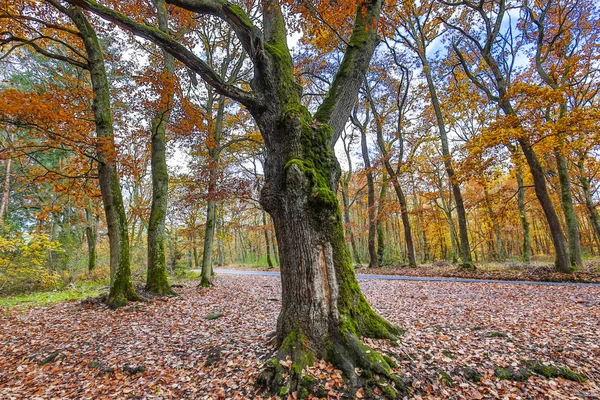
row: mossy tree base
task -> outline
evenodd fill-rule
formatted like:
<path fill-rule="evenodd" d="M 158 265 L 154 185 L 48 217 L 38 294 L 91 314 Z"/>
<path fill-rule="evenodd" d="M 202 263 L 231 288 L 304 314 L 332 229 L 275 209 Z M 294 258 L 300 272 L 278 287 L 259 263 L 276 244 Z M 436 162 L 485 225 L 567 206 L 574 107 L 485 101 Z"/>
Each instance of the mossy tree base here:
<path fill-rule="evenodd" d="M 214 286 L 211 279 L 207 278 L 204 276 L 202 276 L 201 279 L 200 283 L 198 285 L 199 288 L 209 288 Z"/>
<path fill-rule="evenodd" d="M 334 339 L 325 341 L 321 352 L 317 352 L 311 349 L 312 345 L 305 336 L 294 332 L 288 335 L 275 356 L 267 361 L 257 384 L 261 389 L 272 395 L 286 396 L 295 392 L 298 399 L 307 398 L 311 395 L 323 398 L 323 387 L 312 376 L 303 374 L 304 368 L 312 367 L 318 357 L 330 362 L 335 368 L 342 370 L 346 385 L 346 394 L 353 398 L 361 387 L 366 397 L 372 399 L 380 398 L 393 399 L 401 398 L 409 394 L 408 383 L 391 370 L 396 366 L 392 359 L 381 355 L 363 344 L 360 339 L 350 332 L 341 333 Z"/>
<path fill-rule="evenodd" d="M 175 297 L 179 294 L 173 290 L 170 285 L 166 282 L 162 283 L 156 282 L 157 283 L 147 284 L 145 288 L 146 292 L 154 296 L 161 297 Z"/>
<path fill-rule="evenodd" d="M 461 268 L 467 270 L 476 270 L 476 267 L 474 263 L 469 261 L 467 262 L 462 262 L 460 265 Z"/>
<path fill-rule="evenodd" d="M 128 282 L 127 284 L 123 285 L 113 285 L 110 291 L 108 298 L 108 305 L 110 309 L 116 309 L 127 305 L 131 301 L 141 301 L 142 299 L 135 291 L 132 283 Z"/>

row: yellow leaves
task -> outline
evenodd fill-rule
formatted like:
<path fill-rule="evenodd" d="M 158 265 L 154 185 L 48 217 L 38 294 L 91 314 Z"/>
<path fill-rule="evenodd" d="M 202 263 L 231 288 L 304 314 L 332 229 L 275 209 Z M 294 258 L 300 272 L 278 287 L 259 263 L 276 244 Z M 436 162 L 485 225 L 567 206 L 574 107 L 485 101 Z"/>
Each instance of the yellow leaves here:
<path fill-rule="evenodd" d="M 41 290 L 50 288 L 56 286 L 60 280 L 59 274 L 54 271 L 50 270 L 44 266 L 47 261 L 47 255 L 49 251 L 58 252 L 62 251 L 60 243 L 56 241 L 51 241 L 47 235 L 42 235 L 34 234 L 29 241 L 25 241 L 20 235 L 13 238 L 8 238 L 0 237 L 0 293 L 7 292 L 15 292 L 36 289 Z"/>

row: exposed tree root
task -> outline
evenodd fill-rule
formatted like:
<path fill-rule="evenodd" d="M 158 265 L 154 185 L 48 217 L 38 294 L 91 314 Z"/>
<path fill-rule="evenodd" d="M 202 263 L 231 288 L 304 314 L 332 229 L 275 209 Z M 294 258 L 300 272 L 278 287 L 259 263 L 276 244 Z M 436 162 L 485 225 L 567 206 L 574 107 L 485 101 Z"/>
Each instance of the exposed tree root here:
<path fill-rule="evenodd" d="M 329 362 L 336 368 L 342 370 L 347 388 L 345 394 L 348 398 L 354 398 L 357 390 L 362 387 L 367 399 L 398 399 L 408 395 L 408 382 L 391 372 L 395 365 L 391 358 L 383 356 L 363 344 L 357 336 L 347 331 L 335 337 L 330 337 L 324 341 L 322 351 L 315 351 L 311 349 L 311 344 L 305 336 L 294 332 L 288 335 L 282 344 L 275 357 L 268 360 L 257 384 L 260 388 L 273 395 L 284 396 L 295 392 L 298 399 L 307 398 L 310 394 L 322 397 L 324 388 L 312 377 L 303 373 L 304 367 L 312 367 L 317 358 L 321 358 Z"/>

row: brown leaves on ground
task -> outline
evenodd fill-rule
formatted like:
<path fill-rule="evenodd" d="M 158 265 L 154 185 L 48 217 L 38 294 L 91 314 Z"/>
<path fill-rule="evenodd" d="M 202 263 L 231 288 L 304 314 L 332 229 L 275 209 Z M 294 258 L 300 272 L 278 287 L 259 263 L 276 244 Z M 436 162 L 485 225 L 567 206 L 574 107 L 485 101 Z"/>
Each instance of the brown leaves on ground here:
<path fill-rule="evenodd" d="M 0 399 L 44 398 L 79 399 L 90 398 L 185 399 L 255 399 L 254 383 L 263 361 L 274 350 L 268 347 L 269 334 L 275 326 L 279 303 L 268 299 L 280 296 L 279 277 L 229 276 L 217 280 L 214 288 L 198 290 L 192 282 L 179 289 L 180 297 L 135 304 L 114 312 L 95 302 L 71 302 L 44 308 L 4 311 L 0 315 Z M 399 344 L 367 339 L 366 343 L 397 361 L 397 372 L 413 379 L 413 398 L 446 398 L 469 399 L 499 398 L 516 399 L 557 399 L 594 398 L 600 396 L 600 339 L 598 335 L 600 316 L 600 288 L 523 286 L 477 283 L 362 281 L 362 288 L 377 311 L 394 323 L 407 329 Z M 494 367 L 519 367 L 523 360 L 538 360 L 550 365 L 565 366 L 586 376 L 589 380 L 583 383 L 557 378 L 548 379 L 534 374 L 525 383 L 498 379 L 494 374 Z M 336 398 L 343 385 L 339 372 L 320 360 L 307 373 L 320 380 L 330 398 Z M 224 313 L 220 319 L 208 320 L 204 317 L 212 313 Z"/>

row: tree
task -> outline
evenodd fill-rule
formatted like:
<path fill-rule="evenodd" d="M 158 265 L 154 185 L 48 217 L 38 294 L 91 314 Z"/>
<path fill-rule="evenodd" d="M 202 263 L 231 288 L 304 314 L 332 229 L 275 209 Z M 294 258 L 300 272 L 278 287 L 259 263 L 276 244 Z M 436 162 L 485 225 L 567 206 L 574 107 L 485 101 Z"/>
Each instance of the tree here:
<path fill-rule="evenodd" d="M 148 266 L 146 286 L 146 290 L 154 294 L 163 296 L 176 294 L 169 285 L 166 266 L 165 249 L 165 222 L 167 210 L 168 188 L 168 170 L 166 160 L 166 129 L 170 114 L 170 110 L 173 106 L 174 93 L 173 89 L 174 69 L 174 56 L 163 50 L 164 63 L 162 81 L 163 86 L 160 95 L 159 108 L 156 112 L 151 122 L 151 161 L 152 183 L 152 196 L 151 211 L 148 226 Z M 156 9 L 159 29 L 163 32 L 168 33 L 167 9 L 164 0 L 153 0 Z"/>
<path fill-rule="evenodd" d="M 395 397 L 404 389 L 383 357 L 361 343 L 359 337 L 395 338 L 401 331 L 375 313 L 360 291 L 345 243 L 342 219 L 335 193 L 339 174 L 339 167 L 332 149 L 344 128 L 375 47 L 378 43 L 377 28 L 382 1 L 370 1 L 351 6 L 354 16 L 343 59 L 325 98 L 314 114 L 300 104 L 302 88 L 294 80 L 294 65 L 287 44 L 286 20 L 278 2 L 268 0 L 262 3 L 262 29 L 255 25 L 240 7 L 226 1 L 178 0 L 172 3 L 200 15 L 214 15 L 230 25 L 254 66 L 254 76 L 250 91 L 228 84 L 201 59 L 180 43 L 155 28 L 149 27 L 90 0 L 69 0 L 159 45 L 199 75 L 220 93 L 244 105 L 252 115 L 264 139 L 266 151 L 265 176 L 260 202 L 273 219 L 280 253 L 282 289 L 282 308 L 278 318 L 276 340 L 280 347 L 277 356 L 263 376 L 265 385 L 281 394 L 295 389 L 300 382 L 302 368 L 318 357 L 331 361 L 344 372 L 350 383 L 355 385 L 359 382 L 355 367 L 380 375 L 380 380 L 369 384 L 383 386 L 384 382 L 396 381 L 396 388 L 385 387 L 389 397 Z M 283 371 L 278 359 L 292 358 L 291 387 L 280 391 Z"/>

